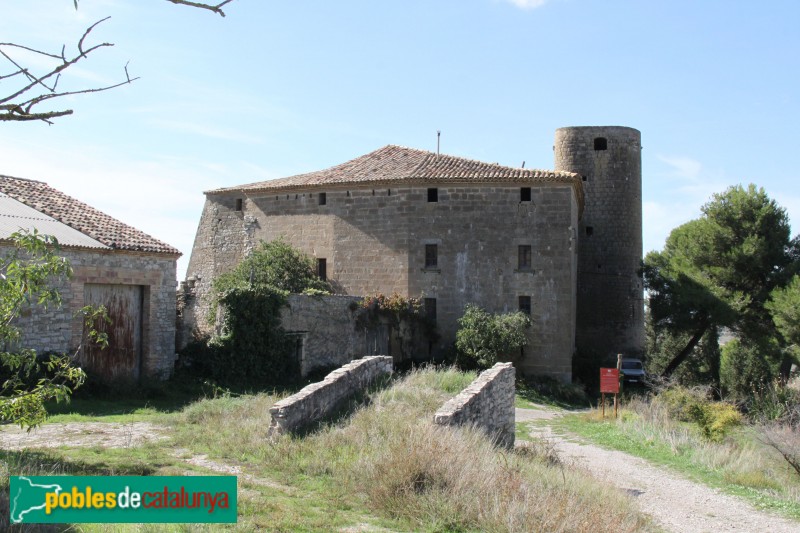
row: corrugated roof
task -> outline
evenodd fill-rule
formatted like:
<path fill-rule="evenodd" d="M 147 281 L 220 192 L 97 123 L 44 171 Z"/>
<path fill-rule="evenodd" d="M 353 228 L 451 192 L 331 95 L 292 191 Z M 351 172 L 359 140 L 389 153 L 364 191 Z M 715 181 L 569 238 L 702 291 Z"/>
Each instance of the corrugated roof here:
<path fill-rule="evenodd" d="M 0 175 L 0 191 L 9 197 L 65 225 L 111 249 L 180 255 L 178 250 L 92 207 L 53 188 L 42 182 Z"/>
<path fill-rule="evenodd" d="M 0 192 L 0 240 L 7 239 L 14 233 L 23 230 L 31 231 L 35 228 L 42 234 L 50 235 L 56 238 L 61 245 L 103 249 L 109 249 L 109 247 L 86 235 Z"/>
<path fill-rule="evenodd" d="M 533 184 L 562 183 L 570 185 L 574 188 L 581 210 L 583 206 L 583 189 L 580 175 L 569 172 L 515 168 L 447 155 L 440 155 L 427 151 L 393 145 L 389 145 L 342 164 L 324 170 L 278 179 L 207 191 L 208 194 L 239 191 L 248 192 L 304 188 L 322 188 L 327 186 L 351 184 L 415 184 L 456 182 L 497 183 L 526 183 Z"/>

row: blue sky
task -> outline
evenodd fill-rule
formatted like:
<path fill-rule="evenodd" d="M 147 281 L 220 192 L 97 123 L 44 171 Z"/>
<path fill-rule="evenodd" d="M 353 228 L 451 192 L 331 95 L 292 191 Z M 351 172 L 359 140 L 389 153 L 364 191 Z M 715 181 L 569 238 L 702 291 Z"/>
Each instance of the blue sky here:
<path fill-rule="evenodd" d="M 110 15 L 93 33 L 90 42 L 110 41 L 116 46 L 101 51 L 62 80 L 61 88 L 90 86 L 122 80 L 125 63 L 138 82 L 106 93 L 73 97 L 65 104 L 76 112 L 51 126 L 41 123 L 3 123 L 0 127 L 0 174 L 42 180 L 183 250 L 177 277 L 183 279 L 206 190 L 326 168 L 391 143 L 435 151 L 437 129 L 442 131 L 442 152 L 507 165 L 553 169 L 553 133 L 559 126 L 624 125 L 643 132 L 644 250 L 660 249 L 671 228 L 695 217 L 710 195 L 736 183 L 756 183 L 788 210 L 791 220 L 800 221 L 800 196 L 795 185 L 800 104 L 797 97 L 800 68 L 800 1 L 514 0 L 294 1 L 236 0 L 226 8 L 227 18 L 157 0 L 82 0 L 76 13 L 71 0 L 4 0 L 0 20 L 0 39 L 53 50 L 73 44 L 88 25 Z"/>

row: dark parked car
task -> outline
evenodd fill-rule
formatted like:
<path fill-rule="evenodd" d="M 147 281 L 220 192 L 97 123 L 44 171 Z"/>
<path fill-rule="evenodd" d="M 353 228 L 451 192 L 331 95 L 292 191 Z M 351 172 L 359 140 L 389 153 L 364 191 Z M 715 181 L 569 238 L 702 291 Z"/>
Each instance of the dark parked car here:
<path fill-rule="evenodd" d="M 644 384 L 646 376 L 643 366 L 643 364 L 641 360 L 633 358 L 622 358 L 621 371 L 623 375 L 623 382 L 630 384 Z"/>

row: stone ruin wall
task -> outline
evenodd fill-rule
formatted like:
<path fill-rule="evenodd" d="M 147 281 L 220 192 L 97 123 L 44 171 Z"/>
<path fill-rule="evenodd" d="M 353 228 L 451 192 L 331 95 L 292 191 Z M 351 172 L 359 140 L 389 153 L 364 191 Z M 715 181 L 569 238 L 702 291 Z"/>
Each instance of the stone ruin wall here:
<path fill-rule="evenodd" d="M 297 393 L 274 404 L 270 410 L 271 418 L 268 435 L 273 436 L 295 432 L 330 415 L 342 406 L 345 401 L 368 387 L 379 379 L 390 376 L 393 370 L 392 358 L 387 356 L 369 356 L 351 362 L 332 372 L 322 381 L 307 386 Z"/>
<path fill-rule="evenodd" d="M 479 377 L 455 397 L 444 404 L 434 415 L 434 424 L 446 426 L 457 426 L 472 425 L 483 430 L 502 447 L 513 448 L 515 439 L 515 370 L 511 363 L 497 363 L 492 368 L 481 373 Z"/>

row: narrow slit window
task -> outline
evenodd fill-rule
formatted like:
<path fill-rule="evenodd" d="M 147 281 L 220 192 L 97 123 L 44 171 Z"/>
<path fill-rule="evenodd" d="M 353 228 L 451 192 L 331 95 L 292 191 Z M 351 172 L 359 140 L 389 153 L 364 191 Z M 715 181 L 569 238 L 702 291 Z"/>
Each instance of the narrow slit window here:
<path fill-rule="evenodd" d="M 529 316 L 531 315 L 531 296 L 519 296 L 518 299 L 519 311 Z"/>
<path fill-rule="evenodd" d="M 598 151 L 607 150 L 607 139 L 603 137 L 599 137 L 594 139 L 594 150 Z"/>
<path fill-rule="evenodd" d="M 242 211 L 243 209 L 243 199 L 239 198 L 237 200 L 236 198 L 235 209 L 237 211 Z"/>
<path fill-rule="evenodd" d="M 437 316 L 437 302 L 436 298 L 424 298 L 424 304 L 426 317 L 431 321 L 436 322 Z"/>
<path fill-rule="evenodd" d="M 434 244 L 425 244 L 425 268 L 438 268 L 438 245 Z"/>
<path fill-rule="evenodd" d="M 317 258 L 317 273 L 319 278 L 324 281 L 327 280 L 327 260 L 324 258 Z"/>
<path fill-rule="evenodd" d="M 530 270 L 532 267 L 532 249 L 530 245 L 518 245 L 518 270 Z"/>
<path fill-rule="evenodd" d="M 520 201 L 523 202 L 530 202 L 532 197 L 531 194 L 531 188 L 529 187 L 522 187 L 520 190 Z"/>
<path fill-rule="evenodd" d="M 427 191 L 427 201 L 430 202 L 438 202 L 438 188 L 428 188 Z"/>
<path fill-rule="evenodd" d="M 327 196 L 325 192 L 321 192 L 318 196 L 318 204 L 321 205 L 326 205 L 327 201 Z"/>

